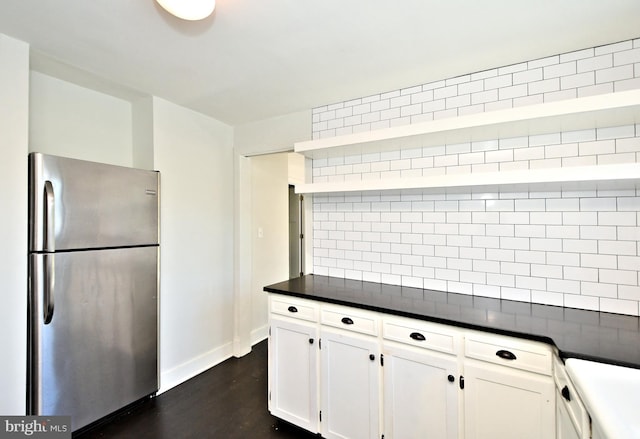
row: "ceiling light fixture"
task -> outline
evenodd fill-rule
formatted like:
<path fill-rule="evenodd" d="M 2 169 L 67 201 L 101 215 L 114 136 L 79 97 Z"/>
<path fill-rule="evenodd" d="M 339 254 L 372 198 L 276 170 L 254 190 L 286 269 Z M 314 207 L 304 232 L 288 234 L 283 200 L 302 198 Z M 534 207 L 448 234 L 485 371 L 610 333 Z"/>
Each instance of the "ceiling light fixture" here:
<path fill-rule="evenodd" d="M 215 8 L 215 0 L 156 0 L 159 5 L 173 15 L 181 19 L 194 21 L 203 19 L 209 16 Z"/>

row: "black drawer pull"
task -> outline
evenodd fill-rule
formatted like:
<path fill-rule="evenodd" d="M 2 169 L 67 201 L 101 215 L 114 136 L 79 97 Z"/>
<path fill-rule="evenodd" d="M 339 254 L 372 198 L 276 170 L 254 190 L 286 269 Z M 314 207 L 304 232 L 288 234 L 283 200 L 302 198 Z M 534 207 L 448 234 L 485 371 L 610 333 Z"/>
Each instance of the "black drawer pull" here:
<path fill-rule="evenodd" d="M 516 355 L 509 351 L 505 350 L 500 350 L 496 352 L 496 356 L 506 360 L 516 360 Z"/>
<path fill-rule="evenodd" d="M 294 306 L 289 306 L 288 309 L 289 312 L 294 313 L 298 312 L 298 309 Z"/>
<path fill-rule="evenodd" d="M 420 333 L 416 332 L 414 332 L 410 334 L 410 338 L 417 341 L 425 341 L 426 339 L 424 335 Z"/>
<path fill-rule="evenodd" d="M 343 317 L 341 320 L 342 323 L 347 325 L 351 325 L 354 324 L 353 320 L 351 318 L 347 317 Z"/>
<path fill-rule="evenodd" d="M 569 389 L 566 385 L 562 388 L 561 393 L 561 394 L 565 400 L 570 401 L 571 401 L 571 397 Z"/>

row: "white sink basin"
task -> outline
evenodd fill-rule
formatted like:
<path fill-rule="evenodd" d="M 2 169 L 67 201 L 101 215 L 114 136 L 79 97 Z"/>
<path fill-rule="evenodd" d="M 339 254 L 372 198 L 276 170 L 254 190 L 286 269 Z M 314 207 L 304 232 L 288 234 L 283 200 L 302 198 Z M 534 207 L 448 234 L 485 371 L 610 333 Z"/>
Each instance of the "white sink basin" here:
<path fill-rule="evenodd" d="M 640 438 L 640 369 L 636 369 L 577 359 L 568 359 L 565 363 L 567 372 L 569 375 L 592 418 L 594 439 Z"/>

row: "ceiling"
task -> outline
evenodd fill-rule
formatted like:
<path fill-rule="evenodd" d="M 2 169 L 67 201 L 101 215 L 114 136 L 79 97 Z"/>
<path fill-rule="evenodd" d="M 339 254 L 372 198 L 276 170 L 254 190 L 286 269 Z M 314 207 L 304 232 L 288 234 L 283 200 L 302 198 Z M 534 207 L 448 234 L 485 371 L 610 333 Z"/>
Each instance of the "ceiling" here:
<path fill-rule="evenodd" d="M 0 0 L 0 32 L 30 44 L 32 69 L 121 96 L 154 95 L 200 112 L 233 126 L 341 101 L 574 50 L 640 37 L 640 0 L 385 0 L 218 0 L 213 16 L 199 22 L 187 22 L 169 15 L 152 0 Z"/>

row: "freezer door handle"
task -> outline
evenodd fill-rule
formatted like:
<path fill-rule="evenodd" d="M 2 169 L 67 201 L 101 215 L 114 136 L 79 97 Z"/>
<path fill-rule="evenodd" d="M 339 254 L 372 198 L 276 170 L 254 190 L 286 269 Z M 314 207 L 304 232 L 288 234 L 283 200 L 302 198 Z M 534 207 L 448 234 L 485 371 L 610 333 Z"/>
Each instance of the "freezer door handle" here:
<path fill-rule="evenodd" d="M 42 297 L 43 303 L 43 315 L 44 325 L 49 324 L 52 320 L 54 312 L 54 298 L 55 276 L 55 269 L 54 265 L 55 261 L 55 256 L 51 254 L 42 255 L 44 260 L 43 269 L 44 273 Z"/>
<path fill-rule="evenodd" d="M 53 184 L 47 180 L 44 184 L 44 200 L 43 223 L 44 230 L 43 231 L 43 250 L 46 251 L 51 252 L 55 251 L 55 201 Z"/>

